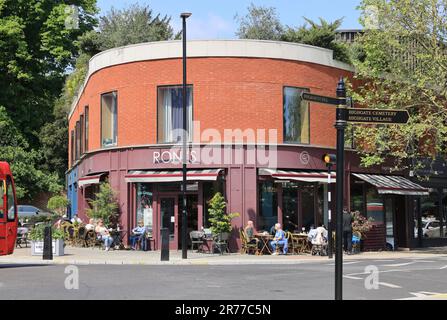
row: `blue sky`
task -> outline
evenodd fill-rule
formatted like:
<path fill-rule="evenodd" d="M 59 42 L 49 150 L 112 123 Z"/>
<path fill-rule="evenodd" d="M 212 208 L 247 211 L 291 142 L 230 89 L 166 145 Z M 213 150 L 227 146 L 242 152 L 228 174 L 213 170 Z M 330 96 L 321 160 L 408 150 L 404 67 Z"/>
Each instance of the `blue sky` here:
<path fill-rule="evenodd" d="M 304 23 L 303 16 L 316 20 L 321 17 L 329 21 L 344 17 L 342 28 L 347 29 L 361 28 L 358 21 L 359 13 L 355 8 L 360 4 L 360 0 L 250 0 L 151 0 L 98 0 L 98 5 L 101 11 L 100 14 L 106 13 L 111 7 L 120 8 L 126 7 L 136 2 L 142 5 L 148 5 L 155 11 L 172 17 L 172 25 L 176 31 L 181 29 L 181 20 L 179 16 L 181 12 L 191 12 L 192 16 L 188 20 L 188 39 L 230 39 L 235 38 L 235 32 L 237 29 L 237 24 L 234 20 L 235 14 L 244 15 L 247 11 L 246 9 L 252 1 L 256 5 L 270 6 L 276 8 L 281 21 L 283 24 L 295 27 Z"/>

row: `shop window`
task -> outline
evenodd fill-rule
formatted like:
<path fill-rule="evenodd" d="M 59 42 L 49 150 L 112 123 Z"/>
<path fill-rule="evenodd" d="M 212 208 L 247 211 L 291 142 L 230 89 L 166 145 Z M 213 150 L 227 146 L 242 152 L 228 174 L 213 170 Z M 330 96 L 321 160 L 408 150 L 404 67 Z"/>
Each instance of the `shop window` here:
<path fill-rule="evenodd" d="M 182 141 L 183 133 L 183 100 L 182 86 L 171 86 L 169 87 L 158 87 L 158 94 L 157 118 L 158 142 L 160 143 L 176 143 Z M 192 142 L 192 108 L 193 104 L 192 99 L 192 86 L 188 86 L 186 91 L 187 113 L 186 129 L 188 134 L 188 140 Z"/>
<path fill-rule="evenodd" d="M 282 201 L 283 223 L 283 227 L 285 231 L 292 231 L 299 230 L 298 221 L 298 190 L 299 186 L 298 183 L 292 182 L 283 183 L 282 194 Z"/>
<path fill-rule="evenodd" d="M 101 97 L 101 142 L 103 147 L 108 147 L 117 145 L 117 92 L 112 92 L 110 93 L 102 94 Z"/>
<path fill-rule="evenodd" d="M 358 211 L 364 216 L 366 216 L 364 210 L 364 195 L 363 191 L 364 185 L 364 181 L 357 180 L 351 177 L 350 190 L 351 211 Z"/>
<path fill-rule="evenodd" d="M 441 200 L 437 188 L 430 191 L 430 196 L 425 196 L 421 197 L 420 204 L 422 219 L 422 232 L 424 238 L 433 238 L 446 237 L 447 233 L 445 219 L 442 219 L 444 215 L 446 203 L 445 204 L 446 199 L 445 194 L 442 195 Z M 440 199 L 442 202 L 443 210 L 441 215 L 440 208 Z M 441 219 L 443 223 L 442 230 L 441 229 Z"/>
<path fill-rule="evenodd" d="M 209 202 L 214 195 L 218 192 L 219 192 L 225 197 L 225 190 L 224 180 L 220 177 L 215 181 L 204 181 L 203 184 L 203 197 L 204 201 L 203 220 L 204 228 L 209 228 L 210 226 L 208 209 L 209 211 Z"/>
<path fill-rule="evenodd" d="M 373 219 L 373 222 L 380 223 L 384 223 L 384 207 L 383 198 L 382 196 L 378 194 L 377 189 L 373 186 L 369 185 L 368 184 L 366 193 L 367 207 L 367 214 L 366 216 L 368 219 L 371 218 Z"/>
<path fill-rule="evenodd" d="M 302 228 L 303 226 L 308 232 L 313 224 L 315 226 L 315 202 L 314 186 L 312 185 L 301 186 L 301 191 L 302 213 L 303 218 L 302 223 Z"/>
<path fill-rule="evenodd" d="M 143 183 L 137 183 L 137 191 L 136 214 L 136 223 L 143 221 L 145 227 L 152 231 L 153 227 L 153 210 L 152 206 L 153 202 L 153 195 L 152 188 L 151 184 Z"/>
<path fill-rule="evenodd" d="M 309 91 L 306 89 L 291 87 L 284 87 L 283 92 L 283 139 L 285 143 L 301 143 L 306 144 L 310 143 L 309 110 L 309 103 L 302 100 L 301 97 L 301 93 Z"/>
<path fill-rule="evenodd" d="M 259 205 L 258 230 L 268 230 L 278 222 L 278 210 L 277 193 L 277 189 L 275 185 L 272 181 L 264 181 L 259 183 Z"/>

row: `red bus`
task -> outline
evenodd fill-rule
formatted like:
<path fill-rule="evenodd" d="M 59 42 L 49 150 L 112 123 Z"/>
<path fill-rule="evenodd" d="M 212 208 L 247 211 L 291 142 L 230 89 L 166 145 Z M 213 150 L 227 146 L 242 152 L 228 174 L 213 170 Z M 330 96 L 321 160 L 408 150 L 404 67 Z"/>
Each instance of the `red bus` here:
<path fill-rule="evenodd" d="M 9 164 L 5 162 L 0 162 L 0 235 L 0 255 L 5 255 L 12 254 L 14 250 L 16 241 L 18 220 L 17 213 L 17 206 L 13 176 L 12 175 Z"/>

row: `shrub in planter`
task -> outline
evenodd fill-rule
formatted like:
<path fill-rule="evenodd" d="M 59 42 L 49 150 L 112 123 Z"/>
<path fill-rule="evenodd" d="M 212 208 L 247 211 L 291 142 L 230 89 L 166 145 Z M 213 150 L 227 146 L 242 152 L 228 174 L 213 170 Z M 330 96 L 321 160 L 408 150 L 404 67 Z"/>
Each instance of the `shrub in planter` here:
<path fill-rule="evenodd" d="M 221 193 L 217 192 L 209 202 L 210 209 L 208 209 L 209 215 L 209 219 L 211 231 L 216 235 L 229 234 L 232 229 L 231 220 L 239 215 L 239 213 L 234 213 L 226 214 L 226 203 L 224 198 Z M 228 235 L 224 235 L 225 238 Z"/>
<path fill-rule="evenodd" d="M 119 214 L 118 209 L 118 204 L 116 198 L 116 192 L 112 188 L 109 183 L 101 183 L 99 192 L 95 194 L 95 200 L 90 201 L 92 209 L 87 209 L 87 214 L 90 218 L 101 219 L 103 220 L 105 225 L 109 227 L 113 228 L 117 225 L 118 221 Z"/>
<path fill-rule="evenodd" d="M 30 231 L 29 238 L 31 241 L 32 255 L 43 255 L 43 250 L 44 230 L 47 225 L 41 224 L 36 226 Z M 57 256 L 64 255 L 64 233 L 61 229 L 52 228 L 52 242 L 53 254 Z"/>

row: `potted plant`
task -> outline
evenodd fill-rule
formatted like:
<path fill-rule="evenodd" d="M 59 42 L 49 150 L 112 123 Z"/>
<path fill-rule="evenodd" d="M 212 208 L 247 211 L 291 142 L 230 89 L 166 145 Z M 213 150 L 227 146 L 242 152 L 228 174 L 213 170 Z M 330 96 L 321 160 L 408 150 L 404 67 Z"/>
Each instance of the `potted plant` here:
<path fill-rule="evenodd" d="M 38 224 L 30 231 L 29 238 L 31 241 L 31 245 L 32 255 L 42 255 L 44 246 L 44 230 L 47 225 L 43 224 Z M 51 228 L 52 232 L 52 247 L 53 255 L 58 256 L 64 256 L 64 235 L 63 231 L 59 229 Z"/>
<path fill-rule="evenodd" d="M 99 192 L 95 194 L 95 200 L 90 201 L 91 208 L 87 209 L 87 213 L 88 217 L 96 219 L 102 219 L 105 225 L 111 228 L 115 228 L 118 223 L 118 204 L 116 198 L 116 194 L 108 182 L 104 182 L 106 183 L 101 183 Z"/>
<path fill-rule="evenodd" d="M 208 210 L 209 214 L 210 230 L 211 228 L 212 233 L 216 235 L 219 241 L 227 241 L 229 237 L 230 233 L 232 229 L 231 220 L 239 215 L 239 213 L 234 213 L 226 214 L 226 203 L 224 198 L 221 193 L 217 192 L 208 202 L 210 207 Z"/>

